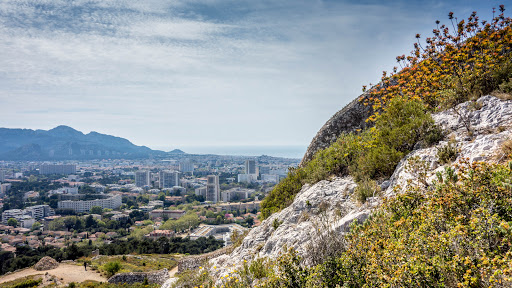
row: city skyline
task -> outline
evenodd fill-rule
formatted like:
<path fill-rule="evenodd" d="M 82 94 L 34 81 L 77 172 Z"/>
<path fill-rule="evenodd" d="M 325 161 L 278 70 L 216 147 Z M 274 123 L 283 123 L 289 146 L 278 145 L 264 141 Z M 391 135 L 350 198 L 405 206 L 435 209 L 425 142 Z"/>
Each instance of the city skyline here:
<path fill-rule="evenodd" d="M 452 10 L 459 19 L 466 18 L 474 9 L 482 19 L 490 19 L 492 8 L 502 3 L 498 1 L 347 1 L 220 1 L 216 0 L 164 1 L 25 1 L 3 1 L 0 8 L 2 47 L 0 79 L 0 100 L 4 109 L 0 121 L 6 128 L 50 129 L 59 125 L 67 125 L 85 133 L 95 131 L 128 139 L 135 144 L 157 149 L 164 147 L 184 149 L 203 144 L 219 147 L 228 146 L 301 146 L 305 149 L 318 130 L 333 114 L 360 94 L 362 85 L 378 82 L 382 70 L 392 70 L 397 53 L 409 54 L 417 32 L 424 38 L 429 36 L 437 20 L 448 24 L 447 13 Z"/>

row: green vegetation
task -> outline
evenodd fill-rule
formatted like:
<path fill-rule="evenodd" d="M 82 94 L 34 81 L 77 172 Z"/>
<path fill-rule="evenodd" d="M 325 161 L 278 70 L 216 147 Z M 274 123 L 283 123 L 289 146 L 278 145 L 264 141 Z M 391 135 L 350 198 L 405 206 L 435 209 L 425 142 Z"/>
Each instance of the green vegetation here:
<path fill-rule="evenodd" d="M 95 259 L 87 258 L 81 258 L 78 262 L 88 261 L 90 269 L 98 270 L 106 274 L 108 273 L 105 268 L 108 263 L 117 262 L 122 266 L 116 273 L 141 272 L 150 272 L 166 268 L 170 270 L 177 265 L 177 255 L 173 254 L 136 254 L 138 255 L 106 256 L 93 257 Z"/>
<path fill-rule="evenodd" d="M 21 278 L 1 284 L 2 287 L 9 288 L 27 288 L 38 287 L 40 283 L 41 284 L 42 280 L 41 276 L 29 276 Z"/>
<path fill-rule="evenodd" d="M 108 278 L 116 274 L 122 267 L 119 261 L 112 261 L 107 263 L 102 266 L 102 270 L 104 270 L 107 274 L 107 276 Z"/>
<path fill-rule="evenodd" d="M 18 223 L 18 221 L 14 218 L 10 218 L 9 220 L 8 218 L 7 224 L 8 226 L 17 227 Z"/>
<path fill-rule="evenodd" d="M 101 215 L 103 212 L 103 208 L 99 206 L 93 206 L 92 208 L 91 206 L 90 213 L 93 214 L 97 214 Z"/>
<path fill-rule="evenodd" d="M 358 183 L 369 183 L 373 180 L 386 178 L 390 176 L 401 159 L 414 148 L 417 143 L 421 141 L 425 145 L 433 144 L 441 139 L 442 133 L 434 124 L 434 122 L 425 105 L 418 100 L 407 100 L 400 98 L 395 98 L 388 104 L 388 109 L 377 118 L 374 127 L 357 134 L 353 133 L 341 135 L 338 140 L 328 148 L 317 153 L 313 159 L 304 166 L 290 170 L 287 178 L 283 179 L 265 199 L 262 203 L 262 214 L 265 219 L 273 213 L 286 207 L 292 202 L 294 197 L 306 183 L 315 183 L 332 175 L 342 176 L 349 174 L 353 176 Z M 363 202 L 367 197 L 359 197 Z"/>
<path fill-rule="evenodd" d="M 116 240 L 110 244 L 105 244 L 99 247 L 100 253 L 102 255 L 119 255 L 131 253 L 146 254 L 167 254 L 171 253 L 190 254 L 200 254 L 210 252 L 218 249 L 223 246 L 223 240 L 217 240 L 212 236 L 207 238 L 201 237 L 196 240 L 191 240 L 188 238 L 175 237 L 177 238 L 169 238 L 161 237 L 156 240 L 145 238 L 142 239 L 130 238 L 126 240 Z"/>
<path fill-rule="evenodd" d="M 416 34 L 417 41 L 410 56 L 401 55 L 395 58 L 402 69 L 399 73 L 396 66 L 390 76 L 384 71 L 381 84 L 371 91 L 372 98 L 367 103 L 372 105 L 378 110 L 386 106 L 387 102 L 396 97 L 404 97 L 408 99 L 421 99 L 431 110 L 449 108 L 459 103 L 472 100 L 495 91 L 507 92 L 512 74 L 511 52 L 512 48 L 512 20 L 504 15 L 505 7 L 501 4 L 499 8 L 501 14 L 495 16 L 490 22 L 480 21 L 475 11 L 466 19 L 458 20 L 450 11 L 449 16 L 450 24 L 439 26 L 440 22 L 436 21 L 437 26 L 433 31 L 433 36 L 426 38 L 425 48 L 420 41 L 421 36 Z"/>
<path fill-rule="evenodd" d="M 164 230 L 171 230 L 177 232 L 181 232 L 193 228 L 197 227 L 200 223 L 199 217 L 198 217 L 196 213 L 192 212 L 190 212 L 176 220 L 172 219 L 167 220 L 167 221 L 160 226 L 159 229 Z"/>
<path fill-rule="evenodd" d="M 456 159 L 458 153 L 458 149 L 456 147 L 455 141 L 450 140 L 446 145 L 437 148 L 437 155 L 439 162 L 439 163 L 443 164 L 450 163 Z"/>
<path fill-rule="evenodd" d="M 134 238 L 130 238 L 126 240 L 116 240 L 109 244 L 104 244 L 100 246 L 92 245 L 80 245 L 72 244 L 67 247 L 61 249 L 51 246 L 44 245 L 36 249 L 33 249 L 27 246 L 18 246 L 16 252 L 16 258 L 14 253 L 5 251 L 0 251 L 0 275 L 23 268 L 29 267 L 35 264 L 44 256 L 49 256 L 60 262 L 63 260 L 76 260 L 82 257 L 88 257 L 94 249 L 99 249 L 101 255 L 119 255 L 135 253 L 140 254 L 167 254 L 171 253 L 188 254 L 198 254 L 210 252 L 219 249 L 223 247 L 223 240 L 216 240 L 213 236 L 206 238 L 202 237 L 196 240 L 192 240 L 178 237 L 169 239 L 162 237 L 156 240 L 145 238 L 140 239 Z"/>
<path fill-rule="evenodd" d="M 380 193 L 380 188 L 374 180 L 368 179 L 358 183 L 358 185 L 355 189 L 354 191 L 354 195 L 356 199 L 359 203 L 365 203 L 367 199 L 367 198 L 372 197 L 378 196 L 379 191 Z"/>
<path fill-rule="evenodd" d="M 413 187 L 393 198 L 385 199 L 383 205 L 361 226 L 354 222 L 349 233 L 345 235 L 343 244 L 336 243 L 338 253 L 322 259 L 322 263 L 312 266 L 305 265 L 304 260 L 294 250 L 290 250 L 275 260 L 261 259 L 222 277 L 223 287 L 248 287 L 259 278 L 258 287 L 510 287 L 512 283 L 512 210 L 512 162 L 506 165 L 479 163 L 461 163 L 456 169 L 447 168 L 444 173 L 438 173 L 438 181 L 429 186 L 421 185 Z M 203 275 L 194 279 L 187 279 L 195 284 L 208 286 L 211 280 Z M 311 257 L 316 250 L 306 251 L 305 257 Z"/>

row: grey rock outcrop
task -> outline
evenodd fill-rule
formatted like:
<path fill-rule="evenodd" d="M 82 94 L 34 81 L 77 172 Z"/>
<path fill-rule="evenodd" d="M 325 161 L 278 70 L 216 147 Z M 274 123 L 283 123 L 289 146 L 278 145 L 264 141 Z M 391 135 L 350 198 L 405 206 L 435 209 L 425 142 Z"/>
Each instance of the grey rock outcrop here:
<path fill-rule="evenodd" d="M 335 177 L 329 180 L 324 180 L 312 185 L 305 185 L 296 197 L 292 205 L 266 219 L 259 227 L 252 229 L 243 241 L 243 243 L 230 254 L 221 256 L 210 260 L 211 274 L 219 276 L 228 273 L 245 260 L 249 261 L 260 257 L 277 258 L 287 247 L 296 249 L 300 254 L 304 255 L 316 234 L 320 225 L 328 224 L 331 229 L 340 233 L 348 230 L 350 224 L 354 221 L 362 222 L 367 218 L 376 201 L 370 201 L 361 207 L 350 197 L 356 185 L 350 177 L 342 178 Z"/>
<path fill-rule="evenodd" d="M 425 176 L 426 183 L 432 183 L 436 176 L 436 172 L 442 172 L 447 165 L 439 164 L 438 150 L 445 145 L 452 139 L 458 152 L 455 163 L 467 158 L 468 162 L 481 161 L 500 161 L 504 156 L 501 150 L 502 143 L 512 137 L 512 101 L 504 101 L 492 96 L 483 96 L 474 103 L 469 102 L 463 103 L 452 109 L 432 115 L 436 124 L 440 125 L 447 134 L 446 141 L 442 141 L 436 146 L 413 151 L 400 162 L 390 180 L 391 184 L 385 192 L 385 196 L 392 196 L 397 188 L 405 189 L 410 184 L 419 184 L 418 176 L 410 160 L 415 158 L 422 161 L 428 172 Z"/>
<path fill-rule="evenodd" d="M 354 132 L 360 129 L 368 128 L 371 124 L 365 121 L 365 120 L 374 113 L 371 105 L 365 106 L 364 102 L 369 96 L 369 92 L 367 92 L 358 97 L 332 116 L 321 128 L 311 142 L 300 164 L 302 166 L 313 158 L 314 154 L 320 150 L 327 148 L 343 133 Z"/>

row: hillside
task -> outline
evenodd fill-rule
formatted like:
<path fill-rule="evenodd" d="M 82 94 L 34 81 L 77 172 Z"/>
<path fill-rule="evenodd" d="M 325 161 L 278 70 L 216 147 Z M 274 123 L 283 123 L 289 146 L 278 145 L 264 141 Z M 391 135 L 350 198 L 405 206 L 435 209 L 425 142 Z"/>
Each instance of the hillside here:
<path fill-rule="evenodd" d="M 512 99 L 512 20 L 503 15 L 505 9 L 501 5 L 499 14 L 490 22 L 481 23 L 475 12 L 460 22 L 450 12 L 448 25 L 438 25 L 424 45 L 419 39 L 411 55 L 396 57 L 401 69 L 395 68 L 391 74 L 384 72 L 381 81 L 331 118 L 313 140 L 300 166 L 279 183 L 262 204 L 264 222 L 250 232 L 233 252 L 213 259 L 202 269 L 189 272 L 177 280 L 175 287 L 204 286 L 215 287 L 508 287 L 512 286 Z"/>
<path fill-rule="evenodd" d="M 70 127 L 62 125 L 49 130 L 14 129 L 4 128 L 0 128 L 0 160 L 66 160 L 89 159 L 130 158 L 143 158 L 165 154 L 161 151 L 156 151 L 144 146 L 137 146 L 126 139 L 96 132 L 92 132 L 85 134 Z"/>

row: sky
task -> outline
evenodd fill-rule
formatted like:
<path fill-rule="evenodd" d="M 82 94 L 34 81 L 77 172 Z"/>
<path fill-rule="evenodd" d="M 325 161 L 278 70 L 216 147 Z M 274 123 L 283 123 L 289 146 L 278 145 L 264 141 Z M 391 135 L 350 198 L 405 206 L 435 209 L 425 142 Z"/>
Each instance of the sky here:
<path fill-rule="evenodd" d="M 390 70 L 396 65 L 395 56 L 411 52 L 415 34 L 430 35 L 437 19 L 447 24 L 447 13 L 453 11 L 459 18 L 467 18 L 472 11 L 477 11 L 481 18 L 490 18 L 493 7 L 506 3 L 488 0 L 440 1 L 429 0 L 421 1 L 221 0 L 100 0 L 96 1 L 64 0 L 1 0 L 0 8 L 0 127 L 15 128 L 50 129 L 59 125 L 67 125 L 86 133 L 94 131 L 126 138 L 138 145 L 167 150 L 177 148 L 202 152 L 196 147 L 251 146 L 290 146 L 306 148 L 316 133 L 331 116 L 360 94 L 363 85 L 378 82 L 383 70 Z"/>

